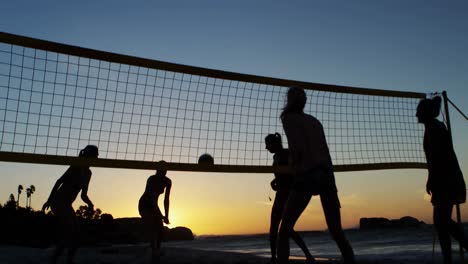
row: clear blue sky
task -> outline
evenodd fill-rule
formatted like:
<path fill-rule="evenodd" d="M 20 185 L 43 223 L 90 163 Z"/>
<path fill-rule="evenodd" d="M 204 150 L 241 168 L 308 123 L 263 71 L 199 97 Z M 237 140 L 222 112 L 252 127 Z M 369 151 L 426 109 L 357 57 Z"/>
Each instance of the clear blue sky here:
<path fill-rule="evenodd" d="M 468 19 L 468 1 L 304 1 L 170 1 L 164 2 L 148 1 L 27 1 L 4 1 L 0 10 L 0 31 L 102 50 L 190 65 L 244 73 L 313 82 L 384 89 L 422 92 L 427 93 L 446 90 L 449 96 L 464 112 L 468 113 Z M 26 185 L 33 182 L 38 188 L 37 205 L 43 202 L 63 167 L 55 166 L 40 166 L 36 176 L 26 175 L 38 167 L 0 162 L 0 168 L 9 176 L 0 177 L 0 203 L 4 202 L 19 183 Z M 404 190 L 424 187 L 425 171 L 366 172 L 364 176 L 348 177 L 337 175 L 342 194 L 352 196 L 362 192 L 363 183 L 371 184 L 384 179 L 388 194 L 392 196 L 392 190 Z M 451 108 L 452 126 L 456 150 L 466 178 L 468 174 L 468 124 Z M 265 196 L 270 176 L 262 175 L 261 188 L 261 195 Z M 120 175 L 115 181 L 125 183 L 125 172 Z M 364 201 L 378 193 L 366 193 Z M 117 211 L 110 204 L 104 211 Z M 421 217 L 428 221 L 431 216 L 421 213 Z M 140 186 L 135 196 L 137 200 L 143 187 Z M 146 177 L 136 177 L 142 185 Z M 134 172 L 144 176 L 149 172 Z M 99 174 L 95 172 L 95 179 L 98 183 Z M 304 225 L 304 229 L 316 227 Z M 376 209 L 374 214 L 383 214 Z M 427 207 L 428 201 L 422 201 Z"/>

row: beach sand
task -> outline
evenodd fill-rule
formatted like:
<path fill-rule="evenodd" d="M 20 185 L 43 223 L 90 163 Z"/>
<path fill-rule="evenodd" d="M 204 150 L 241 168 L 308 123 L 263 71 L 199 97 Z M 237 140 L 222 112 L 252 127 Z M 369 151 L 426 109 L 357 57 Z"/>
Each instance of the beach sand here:
<path fill-rule="evenodd" d="M 172 247 L 163 247 L 164 256 L 161 257 L 161 264 L 186 264 L 190 263 L 211 264 L 239 264 L 244 263 L 249 264 L 258 263 L 265 264 L 269 263 L 269 259 L 249 254 L 200 250 Z M 150 257 L 150 249 L 145 245 L 120 245 L 116 246 L 109 246 L 80 248 L 75 259 L 75 263 L 80 264 L 89 264 L 93 263 L 106 264 L 117 263 L 121 264 L 125 263 L 132 264 L 145 264 L 149 263 Z M 48 263 L 52 252 L 52 248 L 45 249 L 15 246 L 0 246 L 0 264 L 25 264 Z M 384 259 L 361 259 L 357 257 L 358 263 L 363 264 L 417 264 L 432 263 L 425 261 L 411 261 L 393 260 L 388 258 Z M 342 263 L 338 260 L 322 259 L 318 259 L 317 264 L 337 264 Z M 291 264 L 297 264 L 306 262 L 301 257 L 291 259 Z M 62 258 L 60 263 L 65 263 L 65 257 Z"/>
<path fill-rule="evenodd" d="M 80 264 L 96 263 L 105 264 L 118 263 L 147 264 L 150 260 L 150 251 L 147 246 L 139 245 L 132 245 L 130 246 L 116 246 L 88 248 L 80 248 L 75 258 L 75 263 Z M 161 263 L 173 264 L 198 263 L 214 264 L 217 263 L 235 264 L 246 263 L 268 263 L 267 259 L 247 254 L 224 252 L 212 252 L 203 250 L 199 250 L 180 248 L 171 248 L 163 247 L 164 254 L 161 258 Z M 53 250 L 52 248 L 44 249 L 14 246 L 0 246 L 0 264 L 13 264 L 22 263 L 27 264 L 44 263 L 48 263 Z M 65 263 L 65 257 L 63 257 L 59 263 Z"/>

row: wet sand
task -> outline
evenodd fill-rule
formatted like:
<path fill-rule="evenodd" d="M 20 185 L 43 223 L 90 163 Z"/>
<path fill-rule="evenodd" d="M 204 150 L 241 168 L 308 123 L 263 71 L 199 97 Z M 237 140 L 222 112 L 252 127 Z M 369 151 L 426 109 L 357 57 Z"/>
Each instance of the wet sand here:
<path fill-rule="evenodd" d="M 249 254 L 201 250 L 172 247 L 163 247 L 163 255 L 161 258 L 161 264 L 187 264 L 191 263 L 210 264 L 239 264 L 244 263 L 249 264 L 258 263 L 265 264 L 269 263 L 269 259 Z M 108 246 L 80 248 L 75 258 L 75 264 L 89 264 L 93 263 L 106 264 L 120 263 L 137 264 L 148 264 L 150 261 L 150 249 L 145 245 L 120 245 L 116 246 Z M 0 246 L 0 264 L 23 264 L 48 263 L 53 250 L 52 248 L 45 249 L 15 246 Z M 358 263 L 365 264 L 428 264 L 432 262 L 424 261 L 411 261 L 393 260 L 388 258 L 376 260 L 358 258 L 357 256 Z M 338 260 L 322 259 L 318 258 L 316 264 L 337 264 L 342 263 Z M 305 263 L 304 258 L 292 258 L 290 262 L 293 264 Z M 65 263 L 65 257 L 63 256 L 59 263 Z"/>

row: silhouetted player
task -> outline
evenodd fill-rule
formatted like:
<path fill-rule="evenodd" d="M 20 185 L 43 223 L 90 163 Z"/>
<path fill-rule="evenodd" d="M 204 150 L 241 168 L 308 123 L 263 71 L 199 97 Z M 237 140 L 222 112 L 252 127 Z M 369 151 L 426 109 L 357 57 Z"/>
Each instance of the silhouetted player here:
<path fill-rule="evenodd" d="M 353 250 L 345 236 L 341 226 L 340 205 L 336 187 L 332 163 L 323 128 L 320 122 L 314 117 L 303 112 L 306 102 L 306 95 L 303 89 L 294 87 L 288 90 L 286 104 L 281 115 L 282 124 L 287 137 L 292 165 L 295 172 L 295 179 L 290 194 L 286 203 L 278 236 L 278 259 L 279 263 L 288 263 L 289 253 L 289 238 L 292 234 L 294 225 L 307 206 L 310 200 L 313 195 L 320 195 L 320 197 L 328 229 L 339 247 L 345 264 L 355 263 Z"/>
<path fill-rule="evenodd" d="M 152 252 L 152 256 L 151 259 L 152 263 L 159 263 L 160 255 L 160 250 L 163 227 L 163 222 L 169 225 L 169 200 L 172 183 L 170 179 L 166 176 L 167 170 L 157 170 L 155 175 L 150 176 L 147 180 L 145 190 L 139 201 L 138 207 L 140 215 L 147 233 L 149 236 L 149 240 Z M 158 199 L 160 194 L 165 193 L 164 202 L 165 215 L 162 215 L 158 205 Z"/>
<path fill-rule="evenodd" d="M 292 174 L 275 173 L 275 177 L 271 183 L 272 189 L 276 191 L 276 193 L 271 213 L 270 231 L 269 235 L 272 259 L 271 257 L 271 263 L 277 263 L 277 256 L 276 252 L 277 248 L 277 243 L 278 228 L 280 224 L 283 213 L 283 210 L 289 195 L 290 190 L 294 179 Z M 270 153 L 274 153 L 273 160 L 273 166 L 277 165 L 280 166 L 287 166 L 289 163 L 289 151 L 283 148 L 281 136 L 278 132 L 274 134 L 270 134 L 265 137 L 266 148 Z M 313 258 L 299 234 L 293 230 L 291 234 L 291 237 L 303 251 L 306 257 L 306 263 L 314 263 L 315 259 Z"/>
<path fill-rule="evenodd" d="M 433 205 L 433 221 L 438 233 L 443 256 L 445 264 L 452 263 L 451 248 L 451 235 L 462 244 L 465 250 L 468 250 L 468 240 L 462 229 L 452 220 L 451 216 L 454 205 L 466 202 L 466 188 L 463 176 L 452 145 L 448 131 L 444 124 L 435 118 L 440 114 L 441 101 L 441 97 L 436 97 L 432 99 L 422 99 L 418 105 L 416 114 L 419 123 L 423 123 L 425 127 L 423 146 L 425 151 L 428 168 L 428 178 L 426 186 L 426 191 L 431 197 L 431 201 Z"/>
<path fill-rule="evenodd" d="M 58 218 L 58 231 L 57 233 L 59 237 L 57 245 L 52 257 L 52 263 L 56 263 L 58 258 L 66 247 L 68 249 L 67 262 L 71 264 L 78 247 L 78 241 L 79 227 L 76 215 L 72 205 L 81 190 L 81 198 L 88 206 L 88 210 L 93 210 L 94 206 L 87 194 L 88 188 L 92 173 L 89 167 L 70 166 L 67 170 L 56 182 L 47 201 L 43 204 L 42 211 L 50 207 L 52 212 Z M 80 151 L 79 157 L 88 158 L 98 158 L 98 148 L 93 145 L 89 145 Z"/>

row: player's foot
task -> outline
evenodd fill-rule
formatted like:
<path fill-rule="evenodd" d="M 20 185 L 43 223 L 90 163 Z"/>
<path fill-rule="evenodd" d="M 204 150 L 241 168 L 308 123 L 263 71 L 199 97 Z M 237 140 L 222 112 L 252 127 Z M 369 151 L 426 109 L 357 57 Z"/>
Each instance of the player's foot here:
<path fill-rule="evenodd" d="M 306 257 L 306 259 L 305 263 L 308 264 L 315 264 L 316 262 L 315 258 L 312 256 L 308 256 L 310 257 Z"/>

